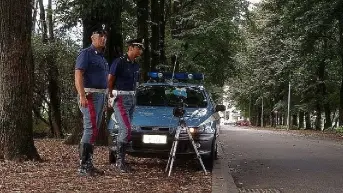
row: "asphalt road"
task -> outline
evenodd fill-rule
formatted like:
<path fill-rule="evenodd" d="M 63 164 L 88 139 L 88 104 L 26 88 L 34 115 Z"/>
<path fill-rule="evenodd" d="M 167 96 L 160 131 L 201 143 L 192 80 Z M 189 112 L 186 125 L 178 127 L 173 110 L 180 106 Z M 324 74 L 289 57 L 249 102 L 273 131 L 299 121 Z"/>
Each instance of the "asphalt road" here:
<path fill-rule="evenodd" d="M 286 131 L 278 131 L 260 130 L 231 126 L 224 126 L 221 132 L 220 139 L 228 166 L 228 171 L 232 176 L 240 192 L 259 192 L 306 193 L 343 193 L 343 140 L 339 141 L 316 139 L 287 133 Z"/>

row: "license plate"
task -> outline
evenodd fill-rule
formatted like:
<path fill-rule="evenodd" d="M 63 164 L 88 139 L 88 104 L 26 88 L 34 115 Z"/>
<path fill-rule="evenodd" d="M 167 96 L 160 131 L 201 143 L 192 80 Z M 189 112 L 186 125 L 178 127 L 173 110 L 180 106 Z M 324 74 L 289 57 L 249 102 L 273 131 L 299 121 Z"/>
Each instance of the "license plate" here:
<path fill-rule="evenodd" d="M 152 144 L 166 144 L 167 142 L 167 136 L 165 135 L 143 135 L 143 143 Z"/>

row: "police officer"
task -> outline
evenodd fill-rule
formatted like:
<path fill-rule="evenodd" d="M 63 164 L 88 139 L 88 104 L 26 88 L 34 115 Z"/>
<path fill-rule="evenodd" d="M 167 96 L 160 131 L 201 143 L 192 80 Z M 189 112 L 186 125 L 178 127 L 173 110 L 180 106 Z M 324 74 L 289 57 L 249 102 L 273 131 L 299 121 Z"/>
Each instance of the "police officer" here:
<path fill-rule="evenodd" d="M 92 43 L 90 47 L 82 50 L 76 60 L 75 73 L 75 84 L 78 94 L 78 101 L 80 110 L 83 115 L 83 135 L 79 146 L 80 162 L 79 175 L 87 175 L 102 174 L 102 172 L 94 167 L 92 160 L 93 156 L 94 144 L 97 136 L 101 121 L 105 102 L 107 93 L 107 78 L 109 69 L 108 64 L 103 54 L 107 37 L 104 24 L 98 24 L 92 27 L 90 36 L 91 36 Z"/>
<path fill-rule="evenodd" d="M 141 55 L 143 51 L 144 47 L 144 40 L 140 38 L 137 39 L 132 39 L 127 42 L 128 46 L 127 54 L 121 57 L 116 59 L 112 64 L 110 68 L 110 72 L 108 76 L 108 85 L 110 98 L 115 98 L 113 103 L 114 115 L 117 123 L 118 129 L 118 133 L 117 138 L 115 141 L 117 144 L 117 153 L 115 166 L 118 171 L 122 173 L 130 172 L 130 168 L 125 164 L 125 158 L 127 146 L 131 139 L 131 122 L 134 108 L 135 104 L 135 91 L 138 84 L 139 78 L 139 66 L 136 62 L 135 59 Z"/>

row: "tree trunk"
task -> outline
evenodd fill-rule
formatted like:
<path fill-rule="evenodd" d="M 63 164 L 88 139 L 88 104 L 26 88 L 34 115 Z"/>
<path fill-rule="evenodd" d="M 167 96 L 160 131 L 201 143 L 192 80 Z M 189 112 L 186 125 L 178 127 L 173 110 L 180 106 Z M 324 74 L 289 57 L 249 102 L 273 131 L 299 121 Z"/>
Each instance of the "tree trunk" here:
<path fill-rule="evenodd" d="M 272 127 L 276 127 L 276 120 L 277 122 L 276 118 L 276 114 L 273 112 L 272 111 L 270 115 L 271 119 L 271 125 Z"/>
<path fill-rule="evenodd" d="M 283 125 L 286 126 L 287 124 L 287 114 L 284 114 L 283 117 Z"/>
<path fill-rule="evenodd" d="M 149 13 L 149 0 L 138 0 L 137 3 L 137 10 L 138 36 L 144 38 L 145 42 L 144 43 L 145 49 L 143 53 L 143 59 L 144 61 L 142 67 L 141 75 L 142 80 L 140 81 L 147 81 L 148 79 L 147 72 L 151 71 L 150 54 L 149 26 L 148 27 Z"/>
<path fill-rule="evenodd" d="M 83 28 L 83 39 L 82 44 L 83 48 L 85 48 L 91 45 L 91 40 L 89 32 L 91 29 L 96 23 L 96 21 L 86 18 L 83 18 L 82 22 Z"/>
<path fill-rule="evenodd" d="M 50 102 L 50 107 L 49 105 L 50 111 L 51 133 L 54 138 L 64 138 L 64 135 L 62 129 L 61 106 L 61 96 L 59 82 L 59 71 L 56 63 L 55 54 L 55 47 L 54 42 L 55 42 L 53 29 L 52 8 L 51 3 L 52 5 L 52 0 L 48 0 L 47 16 L 48 22 L 49 41 L 50 45 L 49 47 L 51 51 L 49 53 L 47 58 L 46 58 L 48 70 L 48 83 L 49 81 L 48 87 L 48 91 Z"/>
<path fill-rule="evenodd" d="M 45 11 L 44 7 L 43 0 L 37 0 L 39 1 L 40 11 L 40 18 L 42 30 L 42 40 L 43 42 L 47 42 L 48 41 L 47 32 L 47 26 L 45 16 Z"/>
<path fill-rule="evenodd" d="M 32 18 L 32 31 L 34 34 L 36 25 L 37 17 L 36 19 L 37 15 L 38 3 L 39 1 L 38 0 L 34 0 L 34 10 Z"/>
<path fill-rule="evenodd" d="M 51 56 L 47 58 L 48 66 L 48 72 L 49 76 L 48 79 L 49 83 L 48 88 L 48 92 L 50 100 L 50 115 L 52 132 L 52 136 L 56 138 L 63 138 L 64 136 L 62 129 L 61 108 L 60 110 L 61 104 L 61 97 L 59 83 L 59 71 L 56 65 L 56 63 L 55 58 L 53 54 L 48 54 Z M 50 52 L 53 53 L 55 52 Z"/>
<path fill-rule="evenodd" d="M 292 116 L 292 126 L 298 126 L 297 117 L 296 113 L 295 115 L 294 113 Z"/>
<path fill-rule="evenodd" d="M 325 114 L 325 118 L 324 129 L 328 129 L 328 128 L 332 127 L 331 111 L 329 104 L 325 104 L 324 107 Z"/>
<path fill-rule="evenodd" d="M 166 23 L 165 14 L 165 0 L 160 0 L 160 3 L 159 8 L 160 6 L 159 15 L 159 35 L 160 39 L 159 40 L 160 58 L 159 59 L 160 63 L 165 65 L 167 60 L 166 61 L 165 50 L 165 27 Z"/>
<path fill-rule="evenodd" d="M 321 109 L 317 107 L 316 117 L 315 122 L 315 130 L 321 130 L 321 125 L 322 121 L 321 114 Z"/>
<path fill-rule="evenodd" d="M 32 21 L 32 0 L 0 0 L 0 18 L 1 22 L 0 29 L 0 105 L 0 159 L 13 160 L 31 160 L 40 159 L 39 155 L 34 145 L 33 136 L 33 120 L 32 116 L 33 102 L 33 61 L 31 43 Z"/>
<path fill-rule="evenodd" d="M 299 127 L 297 128 L 302 129 L 304 128 L 304 113 L 305 112 L 301 111 L 299 113 Z"/>
<path fill-rule="evenodd" d="M 307 112 L 305 114 L 305 125 L 306 123 L 305 129 L 312 129 L 311 122 L 310 114 L 311 113 Z"/>
<path fill-rule="evenodd" d="M 53 26 L 54 25 L 52 15 L 52 0 L 48 0 L 47 15 L 48 24 L 49 38 L 52 41 L 54 41 L 54 37 Z"/>
<path fill-rule="evenodd" d="M 154 71 L 156 71 L 156 67 L 159 63 L 159 47 L 158 49 L 159 43 L 159 38 L 160 40 L 159 33 L 159 4 L 158 0 L 155 0 L 151 1 L 151 16 L 150 14 L 151 20 L 151 69 Z"/>
<path fill-rule="evenodd" d="M 279 126 L 283 125 L 283 120 L 284 122 L 283 117 L 283 113 L 281 112 L 282 113 L 278 113 L 279 119 L 278 125 L 281 125 Z"/>
<path fill-rule="evenodd" d="M 343 14 L 339 14 L 338 20 L 339 22 L 339 49 L 340 47 L 339 53 L 341 66 L 343 69 L 343 17 L 341 15 Z M 340 97 L 339 115 L 339 126 L 343 126 L 343 72 L 341 75 L 341 80 Z"/>
<path fill-rule="evenodd" d="M 170 18 L 170 25 L 172 38 L 177 38 L 177 35 L 181 33 L 181 28 L 178 26 L 177 21 L 178 15 L 180 11 L 181 3 L 180 1 L 169 0 L 171 1 L 170 4 L 171 11 Z"/>

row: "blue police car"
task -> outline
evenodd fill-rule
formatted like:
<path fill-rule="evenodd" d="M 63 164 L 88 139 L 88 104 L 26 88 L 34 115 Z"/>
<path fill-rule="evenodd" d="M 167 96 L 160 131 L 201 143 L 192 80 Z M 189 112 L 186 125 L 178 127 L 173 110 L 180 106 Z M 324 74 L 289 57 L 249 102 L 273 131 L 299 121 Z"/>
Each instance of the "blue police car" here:
<path fill-rule="evenodd" d="M 132 124 L 131 147 L 127 150 L 130 155 L 143 157 L 158 156 L 164 157 L 168 156 L 172 146 L 179 119 L 173 115 L 173 110 L 180 102 L 178 97 L 170 94 L 172 90 L 182 89 L 187 93 L 187 97 L 183 100 L 185 110 L 184 117 L 185 122 L 191 132 L 197 148 L 202 158 L 207 169 L 212 169 L 213 162 L 217 155 L 217 139 L 219 132 L 219 116 L 218 111 L 225 111 L 225 105 L 216 105 L 207 91 L 201 84 L 194 83 L 197 80 L 203 80 L 204 75 L 200 74 L 178 73 L 173 74 L 167 73 L 148 73 L 153 80 L 148 83 L 144 83 L 139 86 L 136 93 L 136 107 L 133 116 Z M 186 132 L 180 134 L 180 139 L 176 153 L 177 157 L 184 155 L 189 155 L 196 154 Z M 189 83 L 191 80 L 193 83 Z"/>

